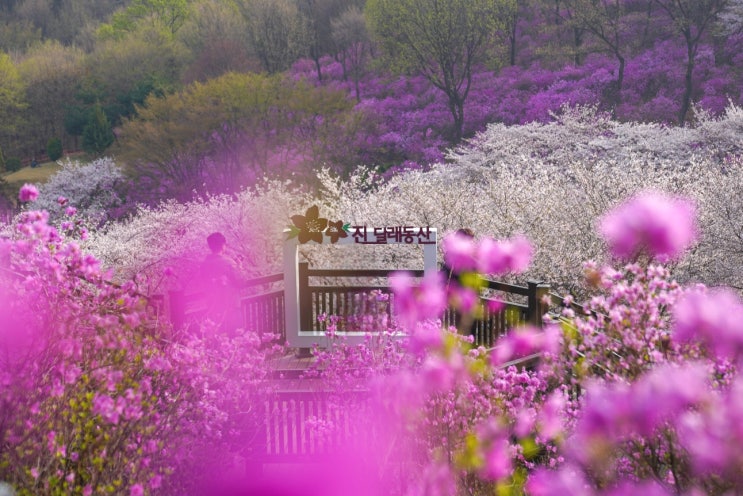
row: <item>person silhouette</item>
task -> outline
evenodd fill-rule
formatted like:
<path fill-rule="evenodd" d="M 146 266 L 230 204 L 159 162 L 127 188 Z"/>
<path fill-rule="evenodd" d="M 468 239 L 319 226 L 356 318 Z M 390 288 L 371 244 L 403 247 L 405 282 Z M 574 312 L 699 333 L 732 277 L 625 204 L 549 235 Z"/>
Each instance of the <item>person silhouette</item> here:
<path fill-rule="evenodd" d="M 240 303 L 240 289 L 244 284 L 244 279 L 231 261 L 222 254 L 227 241 L 221 232 L 215 232 L 206 237 L 210 252 L 205 258 L 201 265 L 199 278 L 204 292 L 204 300 L 206 304 L 206 316 L 218 324 L 221 330 L 231 334 L 237 329 L 243 326 L 243 321 Z"/>

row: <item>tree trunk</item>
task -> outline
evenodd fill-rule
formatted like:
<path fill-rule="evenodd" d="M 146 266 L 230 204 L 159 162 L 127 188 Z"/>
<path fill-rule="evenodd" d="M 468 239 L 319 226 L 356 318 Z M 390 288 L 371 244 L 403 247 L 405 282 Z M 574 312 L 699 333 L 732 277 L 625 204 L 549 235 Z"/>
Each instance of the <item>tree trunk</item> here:
<path fill-rule="evenodd" d="M 573 30 L 575 51 L 574 58 L 574 63 L 578 66 L 582 65 L 581 51 L 581 47 L 583 43 L 583 30 L 574 26 Z"/>
<path fill-rule="evenodd" d="M 449 95 L 449 108 L 453 117 L 453 127 L 451 140 L 453 144 L 457 144 L 461 141 L 463 133 L 464 115 L 464 100 L 457 95 Z"/>
<path fill-rule="evenodd" d="M 679 124 L 682 128 L 685 125 L 686 119 L 690 106 L 693 87 L 693 71 L 695 63 L 695 59 L 694 50 L 692 44 L 687 37 L 687 61 L 685 79 L 685 88 L 681 108 L 679 114 Z"/>
<path fill-rule="evenodd" d="M 314 59 L 318 80 L 320 82 L 322 82 L 322 74 L 320 62 L 320 56 L 315 56 Z"/>

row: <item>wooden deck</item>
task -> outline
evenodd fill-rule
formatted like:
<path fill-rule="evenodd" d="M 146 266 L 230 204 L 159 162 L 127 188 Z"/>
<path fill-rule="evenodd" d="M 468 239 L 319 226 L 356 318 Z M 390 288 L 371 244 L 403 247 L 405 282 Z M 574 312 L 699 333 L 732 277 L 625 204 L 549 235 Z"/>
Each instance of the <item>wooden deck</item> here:
<path fill-rule="evenodd" d="M 308 354 L 301 355 L 293 350 L 289 350 L 285 355 L 274 358 L 269 362 L 269 368 L 271 372 L 270 378 L 278 385 L 280 391 L 302 391 L 313 390 L 313 386 L 320 387 L 318 382 L 314 379 L 308 378 L 302 378 L 302 374 L 309 369 L 314 362 L 315 358 Z"/>

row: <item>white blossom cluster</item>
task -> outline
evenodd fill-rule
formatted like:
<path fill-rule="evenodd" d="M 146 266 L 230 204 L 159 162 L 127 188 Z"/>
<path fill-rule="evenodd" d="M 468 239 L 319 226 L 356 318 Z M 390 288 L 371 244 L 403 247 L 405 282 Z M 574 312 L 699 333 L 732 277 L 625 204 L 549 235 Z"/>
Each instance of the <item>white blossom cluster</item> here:
<path fill-rule="evenodd" d="M 259 276 L 280 271 L 282 241 L 286 236 L 283 232 L 289 221 L 289 216 L 308 206 L 310 200 L 308 195 L 283 182 L 271 182 L 261 187 L 244 191 L 234 196 L 223 195 L 182 203 L 168 201 L 155 208 L 142 207 L 128 220 L 109 224 L 91 234 L 86 246 L 105 266 L 114 270 L 116 279 L 122 280 L 137 279 L 140 291 L 151 293 L 162 292 L 172 289 L 188 289 L 193 275 L 209 251 L 206 239 L 209 234 L 218 231 L 223 233 L 227 241 L 224 253 L 246 277 Z"/>
<path fill-rule="evenodd" d="M 548 123 L 534 123 L 518 126 L 508 126 L 501 124 L 492 124 L 467 144 L 449 153 L 449 160 L 462 165 L 472 164 L 504 167 L 515 159 L 523 157 L 549 163 L 557 164 L 575 160 L 614 160 L 618 161 L 634 159 L 651 161 L 657 167 L 684 167 L 695 157 L 710 156 L 718 159 L 743 154 L 743 108 L 731 104 L 721 118 L 714 118 L 697 108 L 695 112 L 697 119 L 695 126 L 679 128 L 655 123 L 625 123 L 610 119 L 609 115 L 597 112 L 594 107 L 583 107 L 565 108 Z"/>
<path fill-rule="evenodd" d="M 680 128 L 612 121 L 585 107 L 567 111 L 553 123 L 518 126 L 493 125 L 475 139 L 450 154 L 450 163 L 437 165 L 427 172 L 409 172 L 373 186 L 364 171 L 347 183 L 323 176 L 325 199 L 337 208 L 336 215 L 353 221 L 379 225 L 433 225 L 443 232 L 469 226 L 477 235 L 503 237 L 524 233 L 535 245 L 537 258 L 525 278 L 550 282 L 562 291 L 580 292 L 583 260 L 607 258 L 605 246 L 596 234 L 597 218 L 634 193 L 649 189 L 690 196 L 697 202 L 701 239 L 690 254 L 673 268 L 679 278 L 743 288 L 743 109 L 731 106 L 723 117 L 716 120 L 702 115 L 696 127 Z M 400 264 L 400 251 L 387 251 L 381 258 Z M 346 264 L 364 264 L 363 260 L 344 259 Z"/>
<path fill-rule="evenodd" d="M 48 181 L 39 187 L 39 196 L 32 208 L 48 210 L 52 219 L 59 217 L 64 211 L 57 202 L 60 196 L 68 200 L 68 205 L 76 208 L 79 216 L 85 218 L 94 224 L 107 220 L 107 210 L 122 204 L 122 199 L 116 189 L 116 184 L 124 179 L 124 173 L 112 158 L 106 157 L 95 160 L 89 163 L 82 163 L 76 160 L 72 161 L 69 157 L 59 162 L 61 169 L 50 177 Z"/>
<path fill-rule="evenodd" d="M 587 108 L 564 112 L 555 123 L 514 126 L 493 125 L 465 146 L 451 152 L 449 163 L 435 165 L 428 171 L 410 171 L 383 181 L 366 168 L 360 168 L 349 178 L 339 179 L 326 170 L 317 172 L 322 186 L 317 196 L 295 189 L 288 183 L 275 183 L 231 197 L 221 196 L 185 204 L 167 203 L 156 209 L 141 209 L 133 219 L 94 233 L 89 247 L 122 277 L 161 273 L 165 267 L 178 267 L 185 273 L 206 253 L 205 238 L 212 231 L 222 231 L 228 238 L 229 255 L 242 262 L 244 273 L 258 275 L 279 270 L 284 233 L 292 215 L 303 214 L 310 205 L 318 204 L 321 216 L 353 225 L 436 227 L 441 235 L 466 226 L 480 236 L 506 237 L 524 233 L 535 246 L 535 261 L 523 278 L 548 282 L 561 292 L 581 293 L 582 264 L 586 259 L 607 259 L 606 248 L 595 232 L 598 217 L 636 192 L 648 189 L 689 196 L 696 201 L 701 232 L 693 251 L 673 268 L 677 278 L 742 288 L 743 280 L 743 110 L 732 106 L 721 119 L 702 117 L 695 127 L 679 128 L 612 121 Z M 314 267 L 362 268 L 422 268 L 422 250 L 415 246 L 331 246 L 304 246 L 300 253 Z"/>

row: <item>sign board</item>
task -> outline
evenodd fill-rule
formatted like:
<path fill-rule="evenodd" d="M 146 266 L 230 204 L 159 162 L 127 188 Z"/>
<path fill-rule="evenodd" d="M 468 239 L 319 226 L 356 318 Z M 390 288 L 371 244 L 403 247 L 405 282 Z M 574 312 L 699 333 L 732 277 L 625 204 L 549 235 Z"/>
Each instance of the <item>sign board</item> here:
<path fill-rule="evenodd" d="M 326 333 L 301 329 L 299 282 L 299 265 L 298 249 L 301 244 L 325 244 L 345 246 L 352 249 L 361 245 L 373 246 L 388 245 L 420 245 L 423 250 L 424 275 L 428 275 L 437 272 L 437 229 L 428 227 L 399 226 L 369 227 L 365 225 L 351 225 L 342 221 L 332 222 L 320 217 L 318 207 L 314 206 L 307 210 L 305 216 L 297 215 L 292 217 L 293 225 L 287 230 L 288 238 L 284 244 L 283 255 L 285 294 L 285 321 L 287 342 L 290 347 L 308 348 L 317 343 L 321 347 L 326 345 Z M 344 334 L 348 343 L 362 343 L 366 335 L 362 332 L 349 332 Z"/>

